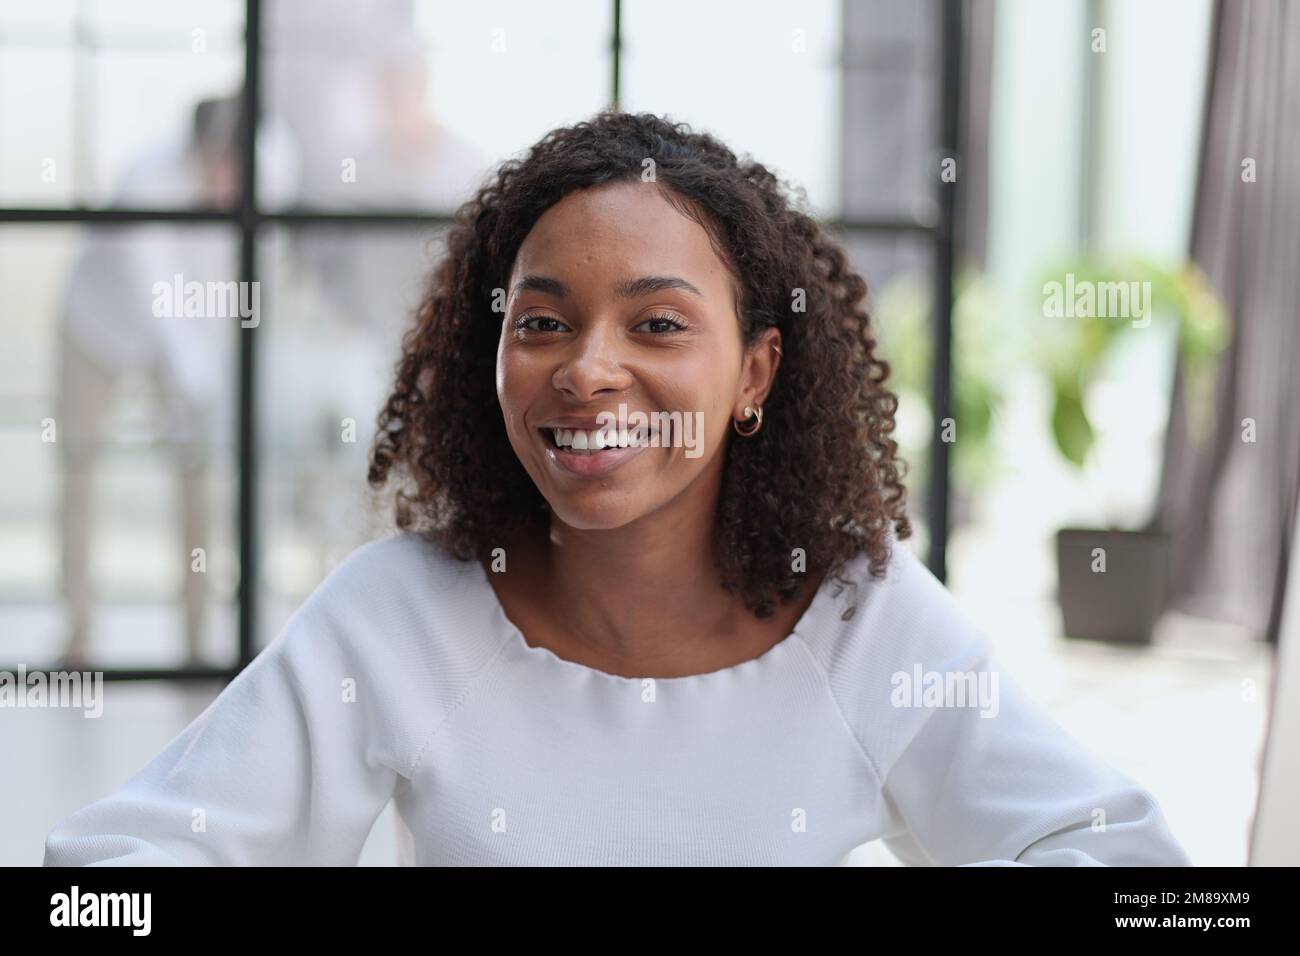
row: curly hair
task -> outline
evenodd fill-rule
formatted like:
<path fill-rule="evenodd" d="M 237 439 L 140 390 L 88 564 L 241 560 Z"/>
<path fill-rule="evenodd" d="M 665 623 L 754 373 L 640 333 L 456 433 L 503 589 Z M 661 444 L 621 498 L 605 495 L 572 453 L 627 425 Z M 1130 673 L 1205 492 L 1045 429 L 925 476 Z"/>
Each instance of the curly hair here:
<path fill-rule="evenodd" d="M 395 517 L 398 528 L 425 533 L 456 558 L 469 561 L 549 518 L 549 508 L 509 444 L 495 389 L 495 364 L 502 314 L 498 290 L 506 288 L 517 251 L 541 215 L 573 190 L 641 179 L 649 158 L 663 194 L 703 226 L 733 275 L 742 341 L 748 347 L 769 326 L 780 330 L 783 354 L 758 433 L 745 441 L 728 437 L 714 536 L 714 556 L 724 588 L 761 619 L 797 595 L 808 573 L 838 574 L 849 559 L 866 552 L 872 578 L 884 577 L 892 534 L 904 539 L 912 534 L 894 431 L 897 396 L 886 387 L 889 364 L 877 356 L 864 279 L 853 270 L 841 245 L 806 210 L 806 197 L 747 156 L 743 162 L 717 138 L 657 115 L 606 110 L 583 122 L 550 131 L 520 159 L 510 159 L 456 212 L 441 260 L 402 343 L 394 389 L 381 411 L 369 464 L 369 484 L 381 492 L 396 478 Z M 793 570 L 795 548 L 802 549 L 805 568 Z"/>

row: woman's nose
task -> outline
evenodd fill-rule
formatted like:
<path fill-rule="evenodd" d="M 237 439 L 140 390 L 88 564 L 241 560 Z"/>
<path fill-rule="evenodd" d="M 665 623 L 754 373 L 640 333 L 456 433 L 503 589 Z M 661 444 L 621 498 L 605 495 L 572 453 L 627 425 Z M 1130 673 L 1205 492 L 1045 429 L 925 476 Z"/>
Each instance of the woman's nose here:
<path fill-rule="evenodd" d="M 566 392 L 576 401 L 586 402 L 603 392 L 620 391 L 628 387 L 633 379 L 627 369 L 624 349 L 615 332 L 590 327 L 575 335 L 571 346 L 562 357 L 553 375 L 553 384 L 558 390 Z"/>

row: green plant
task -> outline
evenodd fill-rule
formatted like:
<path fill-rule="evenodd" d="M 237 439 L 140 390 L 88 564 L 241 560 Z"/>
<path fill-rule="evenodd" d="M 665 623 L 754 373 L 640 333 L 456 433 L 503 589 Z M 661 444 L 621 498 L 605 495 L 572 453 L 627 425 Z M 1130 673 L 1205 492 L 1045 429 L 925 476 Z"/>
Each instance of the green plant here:
<path fill-rule="evenodd" d="M 1137 333 L 1155 323 L 1176 322 L 1178 350 L 1185 374 L 1187 415 L 1193 439 L 1198 441 L 1209 429 L 1217 357 L 1229 341 L 1230 328 L 1225 309 L 1203 272 L 1190 262 L 1168 269 L 1143 258 L 1105 259 L 1084 256 L 1065 262 L 1046 273 L 1042 288 L 1045 318 L 1057 320 L 1047 326 L 1048 334 L 1041 337 L 1038 358 L 1052 389 L 1051 431 L 1058 449 L 1068 461 L 1081 468 L 1097 436 L 1086 411 L 1085 396 L 1120 337 Z"/>

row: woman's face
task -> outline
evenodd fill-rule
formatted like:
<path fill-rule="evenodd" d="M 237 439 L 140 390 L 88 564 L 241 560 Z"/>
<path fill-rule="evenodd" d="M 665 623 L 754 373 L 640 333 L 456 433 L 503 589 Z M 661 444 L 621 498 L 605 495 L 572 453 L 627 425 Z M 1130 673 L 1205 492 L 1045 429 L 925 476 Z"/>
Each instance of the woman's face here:
<path fill-rule="evenodd" d="M 729 272 L 712 248 L 705 230 L 669 205 L 653 182 L 614 184 L 572 192 L 543 215 L 522 243 L 510 276 L 497 360 L 497 392 L 512 448 L 559 520 L 574 529 L 619 529 L 684 497 L 703 512 L 715 506 L 730 421 L 764 398 L 774 367 L 772 349 L 743 350 Z M 596 452 L 593 431 L 620 444 Z M 671 423 L 667 430 L 644 434 L 638 445 L 636 424 L 643 422 L 652 430 Z M 620 406 L 629 429 L 626 448 L 618 431 Z M 557 439 L 588 448 L 557 448 Z"/>

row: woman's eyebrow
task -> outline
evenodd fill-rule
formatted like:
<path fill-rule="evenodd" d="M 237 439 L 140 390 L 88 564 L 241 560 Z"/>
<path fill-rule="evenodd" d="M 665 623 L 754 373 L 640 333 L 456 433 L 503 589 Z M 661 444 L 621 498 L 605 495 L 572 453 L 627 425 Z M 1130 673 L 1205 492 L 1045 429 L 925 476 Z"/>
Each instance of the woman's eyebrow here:
<path fill-rule="evenodd" d="M 695 285 L 684 279 L 676 276 L 646 276 L 620 284 L 614 291 L 620 298 L 636 298 L 668 290 L 679 290 L 687 292 L 703 299 L 704 295 Z M 558 279 L 537 275 L 525 275 L 511 290 L 511 299 L 523 291 L 533 291 L 561 298 L 567 297 L 569 293 L 568 287 Z"/>
<path fill-rule="evenodd" d="M 636 298 L 663 291 L 672 290 L 679 290 L 688 292 L 700 298 L 704 298 L 703 293 L 693 284 L 682 278 L 674 276 L 648 276 L 627 282 L 616 289 L 616 293 L 622 298 Z"/>
<path fill-rule="evenodd" d="M 556 279 L 531 274 L 525 276 L 513 286 L 509 295 L 512 299 L 520 293 L 527 291 L 534 291 L 560 298 L 567 297 L 569 289 L 563 283 Z"/>

